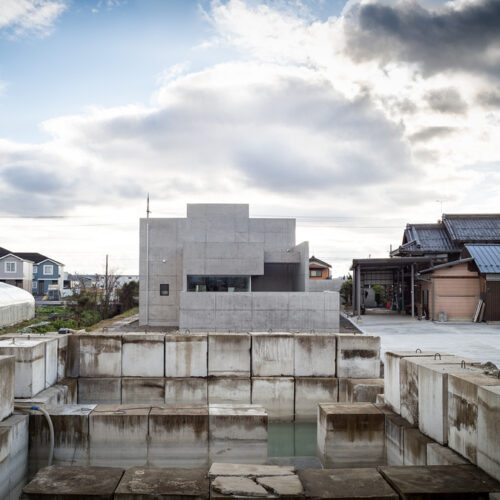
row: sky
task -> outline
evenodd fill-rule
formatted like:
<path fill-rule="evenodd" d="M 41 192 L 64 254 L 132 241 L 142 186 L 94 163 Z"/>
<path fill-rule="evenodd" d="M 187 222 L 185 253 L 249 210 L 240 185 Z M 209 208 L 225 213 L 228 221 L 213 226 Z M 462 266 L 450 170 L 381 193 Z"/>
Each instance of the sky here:
<path fill-rule="evenodd" d="M 0 0 L 0 245 L 13 251 L 38 251 L 64 263 L 68 272 L 101 273 L 108 253 L 112 269 L 125 275 L 138 273 L 138 224 L 146 209 L 146 195 L 150 193 L 152 217 L 185 217 L 187 203 L 249 203 L 251 217 L 296 217 L 298 241 L 309 240 L 311 253 L 333 265 L 333 276 L 346 275 L 353 258 L 384 257 L 401 242 L 406 223 L 436 222 L 443 213 L 499 213 L 500 205 L 500 1 L 494 0 L 19 0 Z"/>

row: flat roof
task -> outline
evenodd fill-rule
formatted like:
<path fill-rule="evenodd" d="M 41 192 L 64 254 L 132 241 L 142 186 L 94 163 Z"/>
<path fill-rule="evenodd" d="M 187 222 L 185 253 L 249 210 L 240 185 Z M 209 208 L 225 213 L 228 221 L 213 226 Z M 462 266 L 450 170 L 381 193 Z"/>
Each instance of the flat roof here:
<path fill-rule="evenodd" d="M 379 258 L 357 259 L 353 259 L 350 270 L 359 265 L 365 268 L 386 268 L 384 269 L 398 268 L 415 263 L 428 263 L 437 260 L 435 256 L 427 257 L 401 257 Z"/>

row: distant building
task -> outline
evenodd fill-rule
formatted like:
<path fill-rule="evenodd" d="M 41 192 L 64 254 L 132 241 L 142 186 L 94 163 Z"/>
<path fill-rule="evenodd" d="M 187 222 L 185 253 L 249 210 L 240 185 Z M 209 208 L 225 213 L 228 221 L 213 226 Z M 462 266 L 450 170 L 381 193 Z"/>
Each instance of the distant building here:
<path fill-rule="evenodd" d="M 2 282 L 25 290 L 31 293 L 32 291 L 33 267 L 33 263 L 31 260 L 23 258 L 4 248 L 0 247 L 0 282 Z"/>
<path fill-rule="evenodd" d="M 331 279 L 331 265 L 319 259 L 314 256 L 309 259 L 309 278 L 317 280 L 318 279 Z"/>

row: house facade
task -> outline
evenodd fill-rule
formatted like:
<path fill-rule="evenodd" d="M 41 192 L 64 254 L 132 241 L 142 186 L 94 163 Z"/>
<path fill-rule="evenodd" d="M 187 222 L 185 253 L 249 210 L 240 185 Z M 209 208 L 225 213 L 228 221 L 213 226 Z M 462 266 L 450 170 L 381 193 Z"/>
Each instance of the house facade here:
<path fill-rule="evenodd" d="M 139 297 L 140 325 L 174 326 L 192 331 L 236 331 L 299 330 L 338 331 L 338 292 L 309 292 L 309 246 L 307 241 L 297 245 L 295 239 L 295 219 L 250 218 L 248 204 L 187 204 L 187 218 L 148 218 L 140 220 L 140 292 Z"/>
<path fill-rule="evenodd" d="M 16 252 L 17 255 L 23 258 L 31 260 L 33 263 L 32 286 L 32 293 L 36 296 L 43 296 L 48 294 L 49 288 L 53 290 L 58 290 L 60 294 L 63 290 L 64 272 L 64 265 L 57 261 L 39 253 L 33 252 Z"/>
<path fill-rule="evenodd" d="M 309 260 L 309 278 L 313 280 L 320 280 L 331 279 L 331 265 L 313 256 Z"/>
<path fill-rule="evenodd" d="M 4 248 L 0 248 L 0 282 L 15 286 L 23 289 L 31 293 L 32 289 L 33 262 L 17 255 Z"/>

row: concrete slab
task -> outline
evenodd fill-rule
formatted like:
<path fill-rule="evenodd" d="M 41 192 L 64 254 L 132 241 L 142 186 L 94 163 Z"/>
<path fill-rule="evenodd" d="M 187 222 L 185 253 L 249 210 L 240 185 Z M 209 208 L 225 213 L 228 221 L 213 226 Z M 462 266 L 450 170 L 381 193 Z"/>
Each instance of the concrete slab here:
<path fill-rule="evenodd" d="M 433 440 L 421 433 L 418 429 L 412 428 L 405 428 L 403 432 L 404 446 L 403 445 L 404 452 L 403 461 L 403 465 L 408 466 L 414 466 L 427 465 L 427 448 L 428 444 L 433 443 Z"/>
<path fill-rule="evenodd" d="M 121 404 L 134 404 L 136 403 L 143 404 L 149 403 L 152 404 L 161 404 L 165 402 L 165 378 L 161 377 L 152 378 L 136 377 L 131 377 L 129 378 L 123 377 L 121 384 Z"/>
<path fill-rule="evenodd" d="M 276 476 L 293 475 L 295 471 L 294 467 L 290 466 L 263 465 L 247 464 L 241 464 L 219 463 L 216 462 L 211 465 L 209 472 L 209 476 L 212 478 L 218 476 L 233 476 L 252 477 L 267 476 L 265 477 Z"/>
<path fill-rule="evenodd" d="M 478 390 L 478 433 L 477 456 L 478 465 L 489 474 L 500 481 L 500 446 L 499 442 L 500 430 L 500 387 L 495 386 L 491 387 L 480 387 Z"/>
<path fill-rule="evenodd" d="M 78 404 L 90 404 L 94 403 L 99 404 L 121 404 L 121 388 L 122 378 L 78 378 Z"/>
<path fill-rule="evenodd" d="M 347 391 L 348 379 L 344 378 L 339 378 L 338 381 L 338 402 L 344 402 L 344 403 L 348 402 Z"/>
<path fill-rule="evenodd" d="M 66 403 L 69 404 L 78 404 L 78 379 L 74 378 L 66 378 L 59 380 L 57 386 L 67 386 Z"/>
<path fill-rule="evenodd" d="M 338 402 L 338 383 L 336 378 L 318 377 L 297 377 L 295 380 L 295 421 L 304 422 L 316 422 L 319 403 Z"/>
<path fill-rule="evenodd" d="M 475 466 L 471 465 L 456 465 L 452 466 L 424 466 L 402 467 L 379 467 L 378 469 L 382 475 L 402 498 L 409 499 L 460 498 L 481 499 L 488 498 L 488 493 L 500 491 L 500 484 Z"/>
<path fill-rule="evenodd" d="M 122 336 L 122 362 L 121 375 L 125 377 L 165 377 L 165 334 L 135 333 L 124 333 Z"/>
<path fill-rule="evenodd" d="M 199 333 L 201 334 L 167 334 L 165 338 L 165 377 L 207 377 L 208 345 L 207 334 Z"/>
<path fill-rule="evenodd" d="M 208 376 L 250 377 L 250 358 L 251 338 L 249 334 L 245 333 L 211 333 L 208 337 Z"/>
<path fill-rule="evenodd" d="M 301 482 L 296 475 L 286 475 L 284 476 L 273 476 L 257 477 L 256 481 L 273 494 L 282 498 L 285 497 L 289 498 L 302 497 L 304 494 L 304 490 Z"/>
<path fill-rule="evenodd" d="M 219 493 L 223 495 L 241 498 L 265 497 L 269 496 L 267 490 L 248 477 L 226 476 L 221 476 L 214 479 L 211 484 L 212 491 Z"/>
<path fill-rule="evenodd" d="M 80 350 L 79 377 L 120 377 L 122 374 L 122 342 L 121 335 L 101 334 L 96 334 L 91 333 L 80 336 Z"/>
<path fill-rule="evenodd" d="M 127 500 L 132 500 L 145 498 L 166 499 L 176 500 L 180 498 L 194 500 L 204 500 L 209 498 L 209 483 L 206 473 L 206 469 L 190 469 L 174 468 L 166 469 L 147 467 L 134 467 L 127 470 L 120 481 L 114 495 L 114 499 Z"/>
<path fill-rule="evenodd" d="M 208 466 L 208 425 L 209 419 L 207 406 L 201 405 L 182 406 L 178 405 L 153 406 L 149 415 L 149 432 L 148 465 L 158 467 L 176 467 L 195 468 Z"/>
<path fill-rule="evenodd" d="M 385 463 L 385 414 L 371 403 L 328 403 L 330 404 L 319 404 L 317 436 L 318 454 L 325 468 L 342 468 L 358 466 L 371 467 Z"/>
<path fill-rule="evenodd" d="M 191 377 L 189 378 L 166 378 L 165 383 L 165 404 L 172 404 L 185 405 L 196 404 L 208 404 L 208 382 L 206 378 L 197 378 Z"/>
<path fill-rule="evenodd" d="M 208 404 L 251 404 L 251 385 L 250 378 L 224 377 L 216 377 L 208 379 Z"/>
<path fill-rule="evenodd" d="M 477 440 L 478 390 L 480 386 L 500 386 L 500 379 L 480 373 L 462 373 L 460 374 L 449 374 L 448 379 L 448 446 L 473 463 L 477 465 Z"/>
<path fill-rule="evenodd" d="M 253 404 L 261 405 L 266 409 L 270 421 L 292 421 L 294 418 L 294 379 L 290 377 L 252 377 L 252 390 L 251 395 Z"/>
<path fill-rule="evenodd" d="M 121 479 L 123 472 L 121 468 L 99 467 L 83 467 L 75 466 L 71 467 L 57 466 L 50 466 L 39 471 L 35 477 L 23 490 L 23 498 L 29 499 L 56 498 L 59 500 L 68 500 L 78 498 L 88 498 L 113 499 L 114 492 Z"/>
<path fill-rule="evenodd" d="M 342 378 L 377 378 L 380 374 L 380 338 L 372 335 L 337 334 L 337 353 L 336 357 L 337 369 L 337 377 Z"/>
<path fill-rule="evenodd" d="M 277 332 L 275 333 L 259 333 L 251 333 L 252 365 L 252 374 L 254 377 L 287 376 L 294 376 L 294 346 L 295 342 L 293 334 Z"/>
<path fill-rule="evenodd" d="M 384 379 L 376 378 L 371 379 L 347 379 L 347 401 L 352 403 L 359 402 L 365 402 L 376 403 L 376 398 L 378 394 L 382 394 L 384 391 Z"/>
<path fill-rule="evenodd" d="M 58 378 L 58 342 L 57 338 L 45 337 L 40 338 L 45 342 L 45 388 L 50 387 L 56 383 Z"/>
<path fill-rule="evenodd" d="M 66 369 L 66 377 L 76 378 L 80 376 L 80 338 L 83 334 L 77 334 L 73 333 L 68 336 L 67 356 L 66 360 L 67 364 Z"/>
<path fill-rule="evenodd" d="M 437 443 L 427 443 L 427 465 L 449 465 L 468 464 L 469 462 L 449 448 L 441 445 Z"/>
<path fill-rule="evenodd" d="M 336 377 L 336 334 L 303 334 L 299 333 L 295 335 L 295 377 Z"/>
<path fill-rule="evenodd" d="M 371 499 L 388 499 L 395 500 L 399 498 L 397 494 L 387 483 L 377 471 L 375 468 L 354 468 L 351 469 L 298 470 L 298 475 L 303 485 L 305 492 L 307 498 L 312 498 L 324 500 L 341 500 L 360 499 L 364 498 Z"/>
<path fill-rule="evenodd" d="M 404 465 L 404 430 L 413 427 L 404 419 L 398 415 L 385 415 L 385 434 L 386 452 L 387 464 L 393 466 Z"/>
<path fill-rule="evenodd" d="M 11 415 L 13 411 L 15 377 L 15 356 L 0 356 L 0 421 Z"/>

